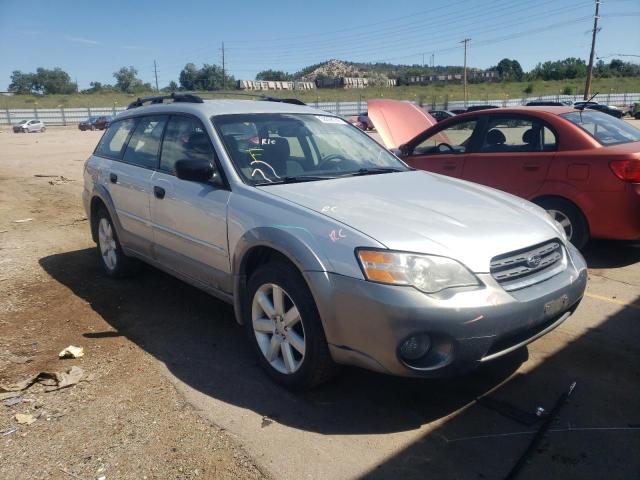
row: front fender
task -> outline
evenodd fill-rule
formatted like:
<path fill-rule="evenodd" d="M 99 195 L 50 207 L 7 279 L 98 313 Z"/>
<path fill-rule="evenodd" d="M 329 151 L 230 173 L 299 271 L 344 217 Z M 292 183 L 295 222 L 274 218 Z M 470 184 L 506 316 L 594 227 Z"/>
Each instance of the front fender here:
<path fill-rule="evenodd" d="M 233 291 L 234 295 L 234 308 L 236 319 L 242 325 L 242 308 L 246 286 L 246 262 L 250 251 L 257 247 L 268 247 L 278 252 L 291 261 L 303 274 L 307 271 L 325 272 L 331 270 L 330 262 L 318 254 L 319 248 L 313 248 L 315 240 L 311 232 L 303 227 L 289 226 L 257 227 L 247 232 L 238 239 L 232 258 L 232 270 L 234 277 Z"/>

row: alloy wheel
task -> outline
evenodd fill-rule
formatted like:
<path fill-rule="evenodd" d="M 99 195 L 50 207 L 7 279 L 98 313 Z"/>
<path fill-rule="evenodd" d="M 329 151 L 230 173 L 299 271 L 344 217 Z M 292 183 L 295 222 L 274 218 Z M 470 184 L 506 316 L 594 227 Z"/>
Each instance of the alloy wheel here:
<path fill-rule="evenodd" d="M 105 266 L 111 271 L 115 270 L 117 263 L 117 247 L 113 232 L 113 229 L 110 222 L 105 218 L 101 218 L 98 227 L 98 237 L 100 250 Z"/>
<path fill-rule="evenodd" d="M 562 212 L 558 210 L 551 209 L 547 210 L 548 214 L 557 222 L 561 225 L 564 230 L 568 240 L 570 241 L 572 239 L 573 231 L 573 227 L 570 220 L 567 215 Z"/>
<path fill-rule="evenodd" d="M 274 369 L 283 374 L 292 374 L 298 370 L 302 364 L 305 356 L 306 339 L 303 323 L 297 307 L 291 298 L 283 288 L 273 283 L 266 283 L 257 289 L 252 302 L 252 324 L 257 343 L 264 357 Z"/>

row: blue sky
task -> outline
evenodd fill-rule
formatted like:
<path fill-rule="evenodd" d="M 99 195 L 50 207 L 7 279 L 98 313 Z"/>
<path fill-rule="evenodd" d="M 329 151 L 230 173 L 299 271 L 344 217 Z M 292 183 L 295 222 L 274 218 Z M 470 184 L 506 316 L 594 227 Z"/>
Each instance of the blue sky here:
<path fill-rule="evenodd" d="M 113 84 L 113 72 L 122 66 L 134 65 L 143 80 L 153 82 L 153 60 L 157 61 L 160 87 L 175 79 L 186 62 L 221 64 L 221 41 L 225 42 L 227 68 L 237 78 L 252 79 L 258 71 L 271 68 L 293 72 L 307 65 L 333 58 L 357 61 L 384 61 L 410 64 L 428 62 L 433 52 L 436 64 L 462 64 L 462 39 L 469 36 L 469 65 L 486 69 L 505 57 L 516 58 L 526 71 L 539 62 L 572 56 L 588 58 L 595 0 L 380 0 L 260 1 L 195 1 L 167 2 L 162 0 L 110 1 L 96 3 L 89 1 L 0 0 L 0 89 L 6 90 L 12 70 L 33 71 L 38 67 L 61 67 L 77 80 L 80 88 L 87 88 L 92 80 Z M 640 55 L 640 5 L 638 0 L 605 0 L 601 7 L 601 18 L 596 55 L 604 57 L 614 54 Z M 629 60 L 640 61 L 638 57 L 620 57 Z"/>

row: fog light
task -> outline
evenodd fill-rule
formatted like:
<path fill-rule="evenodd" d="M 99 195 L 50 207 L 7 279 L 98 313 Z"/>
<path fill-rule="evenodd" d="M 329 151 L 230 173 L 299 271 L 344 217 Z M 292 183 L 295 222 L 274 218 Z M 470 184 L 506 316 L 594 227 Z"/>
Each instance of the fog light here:
<path fill-rule="evenodd" d="M 415 335 L 408 338 L 400 345 L 400 353 L 403 358 L 407 360 L 416 360 L 424 356 L 428 351 L 431 345 L 431 340 L 428 334 L 418 334 L 420 335 Z"/>

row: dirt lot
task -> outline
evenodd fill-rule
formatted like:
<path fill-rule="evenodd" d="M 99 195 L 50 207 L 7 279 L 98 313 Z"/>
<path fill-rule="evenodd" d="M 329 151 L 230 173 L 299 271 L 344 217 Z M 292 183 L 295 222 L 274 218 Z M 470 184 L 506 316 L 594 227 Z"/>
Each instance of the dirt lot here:
<path fill-rule="evenodd" d="M 591 270 L 588 293 L 575 315 L 554 332 L 520 352 L 464 378 L 451 381 L 421 381 L 391 378 L 347 368 L 332 384 L 310 393 L 295 396 L 273 385 L 260 371 L 228 306 L 160 272 L 145 267 L 135 278 L 115 282 L 102 276 L 81 203 L 82 165 L 101 133 L 51 128 L 44 134 L 17 135 L 0 132 L 0 382 L 6 386 L 41 371 L 61 371 L 79 365 L 86 374 L 78 385 L 49 393 L 39 384 L 25 391 L 19 404 L 0 407 L 0 478 L 412 478 L 503 478 L 525 449 L 539 423 L 530 427 L 478 404 L 474 399 L 487 394 L 529 413 L 543 405 L 548 411 L 571 382 L 577 381 L 576 391 L 525 468 L 521 478 L 640 478 L 640 300 L 640 248 L 626 243 L 594 242 L 586 253 Z M 79 359 L 58 360 L 57 353 L 70 344 L 83 346 L 87 354 Z M 15 414 L 30 414 L 36 419 L 31 425 L 17 424 Z"/>
<path fill-rule="evenodd" d="M 0 384 L 9 384 L 41 371 L 63 371 L 76 364 L 84 370 L 89 381 L 81 381 L 77 386 L 47 393 L 42 386 L 33 386 L 22 395 L 22 402 L 10 407 L 0 405 L 0 478 L 160 478 L 260 478 L 264 477 L 230 435 L 201 417 L 176 391 L 152 356 L 104 319 L 103 311 L 113 312 L 127 325 L 138 321 L 126 306 L 127 288 L 104 280 L 96 268 L 85 216 L 80 203 L 82 164 L 99 139 L 100 133 L 50 128 L 45 134 L 14 135 L 6 132 L 0 134 Z M 69 345 L 83 346 L 87 354 L 79 359 L 58 360 L 58 352 Z M 17 413 L 31 414 L 38 419 L 32 425 L 18 425 L 14 417 Z M 70 282 L 102 294 L 90 299 L 69 287 Z"/>

